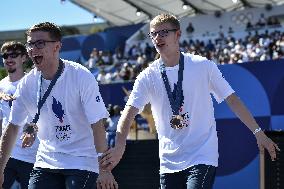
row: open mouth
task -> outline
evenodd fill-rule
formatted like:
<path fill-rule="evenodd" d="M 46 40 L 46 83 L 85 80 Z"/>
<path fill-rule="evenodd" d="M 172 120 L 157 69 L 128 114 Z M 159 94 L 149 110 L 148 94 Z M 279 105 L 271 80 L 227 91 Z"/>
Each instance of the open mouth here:
<path fill-rule="evenodd" d="M 35 55 L 35 57 L 34 55 L 32 59 L 35 64 L 40 64 L 42 62 L 43 58 L 43 56 L 37 55 Z"/>

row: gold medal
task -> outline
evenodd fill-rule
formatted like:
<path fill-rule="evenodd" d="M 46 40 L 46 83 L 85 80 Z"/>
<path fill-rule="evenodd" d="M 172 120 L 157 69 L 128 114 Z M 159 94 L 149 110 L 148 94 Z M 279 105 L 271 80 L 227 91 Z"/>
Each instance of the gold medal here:
<path fill-rule="evenodd" d="M 170 123 L 172 128 L 175 129 L 182 129 L 183 127 L 183 122 L 182 124 L 183 118 L 181 115 L 173 115 L 171 120 Z"/>

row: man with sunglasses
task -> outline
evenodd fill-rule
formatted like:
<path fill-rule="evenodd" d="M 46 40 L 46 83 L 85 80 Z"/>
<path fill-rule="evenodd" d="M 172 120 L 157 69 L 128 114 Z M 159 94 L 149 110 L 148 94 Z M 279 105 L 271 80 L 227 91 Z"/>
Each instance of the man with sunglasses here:
<path fill-rule="evenodd" d="M 122 114 L 118 124 L 116 145 L 103 154 L 100 164 L 107 169 L 111 170 L 119 161 L 124 153 L 127 137 L 131 123 L 136 115 L 147 103 L 151 103 L 152 112 L 156 124 L 159 141 L 160 173 L 160 181 L 161 189 L 212 189 L 214 180 L 216 168 L 218 165 L 218 144 L 213 105 L 211 94 L 213 94 L 216 100 L 220 103 L 225 100 L 232 110 L 248 128 L 252 131 L 256 138 L 259 147 L 261 151 L 267 149 L 271 156 L 272 160 L 276 160 L 276 150 L 279 150 L 276 144 L 265 135 L 247 109 L 224 78 L 215 63 L 199 56 L 180 52 L 179 45 L 179 40 L 181 35 L 180 24 L 175 16 L 167 14 L 160 14 L 153 19 L 150 23 L 150 31 L 149 36 L 157 51 L 160 55 L 159 59 L 155 61 L 137 77 L 132 91 L 126 106 Z"/>
<path fill-rule="evenodd" d="M 23 66 L 28 57 L 27 52 L 25 47 L 22 43 L 14 41 L 10 41 L 4 43 L 1 48 L 1 55 L 3 59 L 4 66 L 8 74 L 8 76 L 1 80 L 0 83 L 1 98 L 0 101 L 0 125 L 2 127 L 1 131 L 5 129 L 8 123 L 9 116 L 14 98 L 13 96 L 16 90 L 17 85 L 24 76 L 25 75 L 24 71 Z M 22 140 L 21 142 L 22 128 L 16 137 L 17 138 L 16 143 L 12 151 L 6 167 L 4 171 L 4 178 L 3 188 L 10 188 L 16 179 L 22 188 L 27 188 L 31 172 L 35 161 L 36 153 L 38 145 L 38 139 L 36 139 L 35 144 L 30 148 L 22 148 L 21 146 Z M 27 117 L 23 119 L 24 123 L 31 118 Z"/>
<path fill-rule="evenodd" d="M 11 149 L 15 140 L 14 133 L 17 133 L 22 123 L 22 118 L 28 115 L 33 117 L 32 121 L 25 125 L 22 145 L 24 148 L 32 146 L 35 137 L 38 136 L 40 142 L 36 157 L 36 161 L 33 168 L 29 182 L 29 189 L 60 189 L 64 188 L 73 189 L 84 189 L 103 188 L 114 189 L 118 188 L 117 184 L 111 172 L 99 168 L 98 157 L 108 148 L 105 135 L 106 135 L 103 120 L 109 116 L 99 91 L 98 83 L 88 69 L 77 63 L 65 60 L 59 58 L 62 37 L 60 28 L 54 24 L 49 22 L 45 22 L 34 25 L 26 32 L 27 40 L 26 46 L 29 56 L 34 64 L 35 68 L 28 73 L 20 82 L 15 94 L 16 100 L 14 100 L 7 129 L 3 135 L 0 147 L 0 185 L 3 181 L 3 175 L 1 174 L 5 167 Z"/>

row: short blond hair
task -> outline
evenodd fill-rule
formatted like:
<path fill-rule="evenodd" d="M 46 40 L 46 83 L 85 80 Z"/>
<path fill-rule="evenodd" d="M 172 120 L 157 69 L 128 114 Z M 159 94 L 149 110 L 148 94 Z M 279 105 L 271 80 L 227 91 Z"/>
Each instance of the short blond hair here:
<path fill-rule="evenodd" d="M 150 28 L 161 25 L 167 23 L 171 24 L 175 29 L 180 29 L 180 23 L 176 16 L 169 14 L 165 13 L 161 13 L 163 14 L 160 14 L 153 18 L 150 23 Z"/>

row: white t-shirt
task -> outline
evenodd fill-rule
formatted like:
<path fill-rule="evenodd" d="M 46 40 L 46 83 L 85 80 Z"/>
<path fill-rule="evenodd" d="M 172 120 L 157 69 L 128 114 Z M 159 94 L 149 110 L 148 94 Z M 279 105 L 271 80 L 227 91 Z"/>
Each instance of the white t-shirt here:
<path fill-rule="evenodd" d="M 108 113 L 105 107 L 103 100 L 99 91 L 98 83 L 88 69 L 74 62 L 63 60 L 65 66 L 63 72 L 53 87 L 40 112 L 39 120 L 37 124 L 39 128 L 38 137 L 40 142 L 36 159 L 35 167 L 55 169 L 75 169 L 86 170 L 94 172 L 98 172 L 98 164 L 97 155 L 94 143 L 93 131 L 90 125 L 97 122 L 101 119 L 108 117 Z M 40 74 L 35 68 L 25 77 L 19 85 L 15 95 L 18 96 L 13 106 L 9 121 L 15 124 L 21 124 L 21 118 L 28 114 L 35 115 L 37 108 L 37 98 Z M 41 87 L 41 97 L 43 95 L 51 81 L 43 79 Z"/>
<path fill-rule="evenodd" d="M 17 137 L 16 143 L 11 153 L 11 157 L 15 159 L 30 163 L 34 163 L 36 159 L 36 154 L 39 142 L 38 143 L 38 139 L 36 139 L 34 145 L 31 147 L 27 148 L 23 148 L 21 147 L 22 141 L 20 138 L 21 137 L 23 133 L 22 129 L 20 129 L 20 130 Z M 1 100 L 0 103 L 0 119 L 2 119 L 2 134 L 6 126 L 7 126 L 10 112 L 11 111 L 12 101 L 8 102 L 8 101 Z M 14 82 L 10 82 L 8 78 L 9 77 L 7 77 L 0 81 L 0 91 L 10 95 L 14 95 L 17 86 L 20 81 L 20 80 Z M 33 118 L 29 117 L 25 117 L 23 120 L 24 122 L 22 123 L 26 123 L 26 122 L 31 120 Z"/>
<path fill-rule="evenodd" d="M 175 129 L 171 128 L 170 123 L 172 112 L 166 90 L 160 72 L 159 66 L 163 61 L 160 59 L 155 61 L 137 77 L 131 94 L 127 104 L 142 110 L 143 106 L 150 102 L 154 119 L 158 134 L 159 142 L 160 173 L 171 173 L 180 171 L 197 164 L 204 164 L 218 166 L 218 142 L 214 114 L 213 103 L 210 94 L 213 94 L 218 103 L 222 102 L 224 99 L 234 92 L 222 75 L 214 62 L 212 62 L 200 56 L 188 54 L 184 54 L 184 64 L 183 81 L 182 86 L 184 99 L 183 104 L 179 110 L 183 118 L 183 123 L 185 127 L 182 129 Z M 179 65 L 172 67 L 166 67 L 166 72 L 172 91 L 178 79 L 178 71 Z"/>

